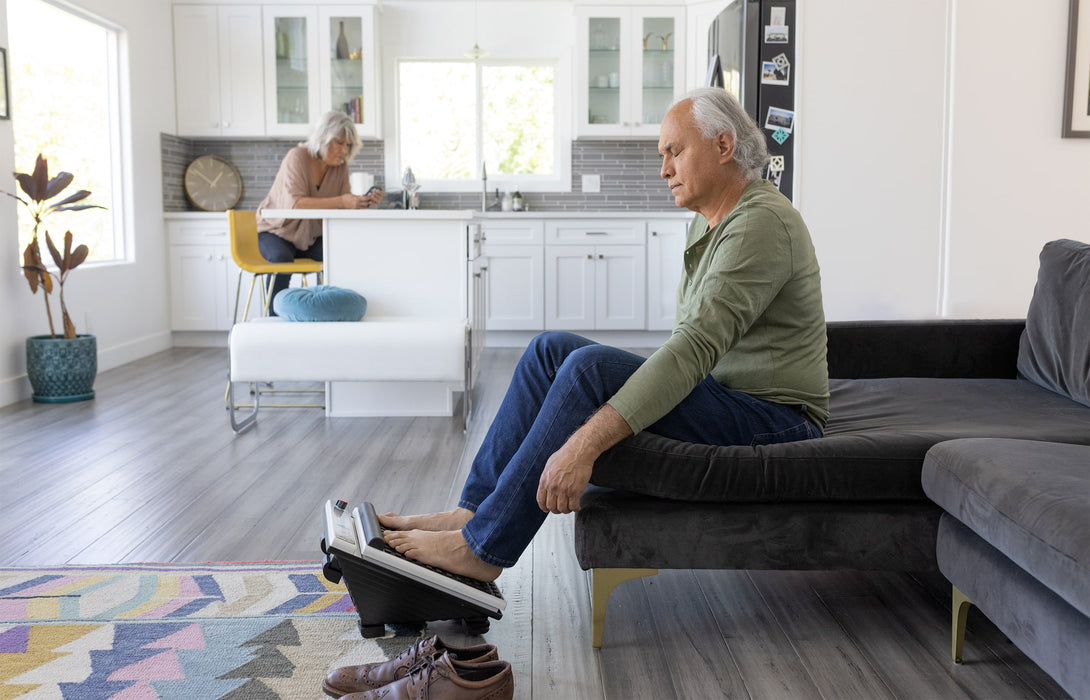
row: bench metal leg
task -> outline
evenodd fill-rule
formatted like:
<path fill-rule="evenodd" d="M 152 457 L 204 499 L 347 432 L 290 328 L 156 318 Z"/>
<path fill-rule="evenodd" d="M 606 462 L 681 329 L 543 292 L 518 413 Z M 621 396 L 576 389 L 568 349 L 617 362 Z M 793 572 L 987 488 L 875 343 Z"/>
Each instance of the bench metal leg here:
<path fill-rule="evenodd" d="M 253 392 L 253 401 L 250 413 L 244 417 L 241 421 L 237 420 L 236 411 L 237 411 L 234 399 L 234 384 L 228 372 L 228 406 L 230 425 L 235 434 L 240 434 L 253 426 L 256 422 L 260 398 L 260 391 Z"/>
<path fill-rule="evenodd" d="M 961 664 L 963 660 L 963 647 L 968 613 L 972 604 L 968 597 L 955 586 L 952 586 L 952 654 L 955 664 Z"/>
<path fill-rule="evenodd" d="M 590 571 L 591 579 L 592 643 L 593 648 L 601 648 L 607 604 L 610 596 L 614 589 L 622 583 L 637 578 L 656 575 L 659 570 L 647 568 L 595 568 Z"/>

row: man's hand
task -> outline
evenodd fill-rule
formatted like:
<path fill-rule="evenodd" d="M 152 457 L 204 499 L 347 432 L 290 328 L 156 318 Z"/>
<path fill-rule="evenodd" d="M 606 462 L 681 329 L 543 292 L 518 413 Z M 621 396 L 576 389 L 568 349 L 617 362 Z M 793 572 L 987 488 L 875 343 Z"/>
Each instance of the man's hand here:
<path fill-rule="evenodd" d="M 604 451 L 632 433 L 626 421 L 607 403 L 566 441 L 564 445 L 548 459 L 540 480 L 537 495 L 538 506 L 544 511 L 556 514 L 573 512 L 579 510 L 580 497 L 589 482 L 595 461 Z"/>
<path fill-rule="evenodd" d="M 573 512 L 579 510 L 580 497 L 590 480 L 595 457 L 590 459 L 580 455 L 572 448 L 570 440 L 549 458 L 539 483 L 537 498 L 539 507 L 544 511 L 556 514 Z"/>

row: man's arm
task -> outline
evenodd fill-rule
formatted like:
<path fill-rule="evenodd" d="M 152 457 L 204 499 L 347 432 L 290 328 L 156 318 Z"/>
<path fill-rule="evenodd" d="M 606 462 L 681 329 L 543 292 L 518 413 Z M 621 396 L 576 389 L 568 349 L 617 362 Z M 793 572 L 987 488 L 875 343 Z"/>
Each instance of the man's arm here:
<path fill-rule="evenodd" d="M 548 460 L 539 483 L 537 498 L 540 509 L 552 513 L 566 513 L 579 510 L 580 497 L 590 480 L 594 462 L 605 451 L 633 433 L 628 424 L 615 409 L 607 404 L 601 408 L 580 428 Z"/>

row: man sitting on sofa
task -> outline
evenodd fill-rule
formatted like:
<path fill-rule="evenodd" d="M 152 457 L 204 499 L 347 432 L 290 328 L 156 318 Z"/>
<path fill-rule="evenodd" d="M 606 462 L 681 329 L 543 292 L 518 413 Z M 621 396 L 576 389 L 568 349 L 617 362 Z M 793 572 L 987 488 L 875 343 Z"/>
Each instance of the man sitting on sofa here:
<path fill-rule="evenodd" d="M 564 332 L 547 332 L 533 339 L 518 364 L 506 395 L 474 461 L 457 508 L 451 511 L 414 516 L 380 515 L 388 543 L 408 557 L 480 580 L 493 581 L 504 567 L 513 566 L 549 513 L 575 512 L 597 457 L 621 440 L 642 430 L 689 442 L 718 445 L 758 445 L 819 437 L 829 415 L 826 335 L 818 265 L 809 233 L 799 213 L 762 174 L 769 160 L 763 133 L 732 96 L 722 89 L 702 88 L 689 93 L 668 111 L 660 130 L 661 172 L 677 204 L 697 213 L 688 232 L 675 326 L 668 341 L 647 359 Z"/>

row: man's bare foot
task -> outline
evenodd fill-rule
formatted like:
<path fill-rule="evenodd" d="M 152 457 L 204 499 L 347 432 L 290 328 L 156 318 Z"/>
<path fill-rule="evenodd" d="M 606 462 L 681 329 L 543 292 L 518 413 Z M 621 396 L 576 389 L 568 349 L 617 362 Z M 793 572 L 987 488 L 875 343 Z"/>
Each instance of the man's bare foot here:
<path fill-rule="evenodd" d="M 473 511 L 463 508 L 456 508 L 450 511 L 406 516 L 391 513 L 381 514 L 377 516 L 381 525 L 388 529 L 397 530 L 414 530 L 437 531 L 459 530 L 473 517 Z"/>
<path fill-rule="evenodd" d="M 403 555 L 429 565 L 436 566 L 456 574 L 487 582 L 495 580 L 502 571 L 501 567 L 490 565 L 479 559 L 470 548 L 459 530 L 436 531 L 412 530 L 388 530 L 384 535 L 385 541 Z"/>

